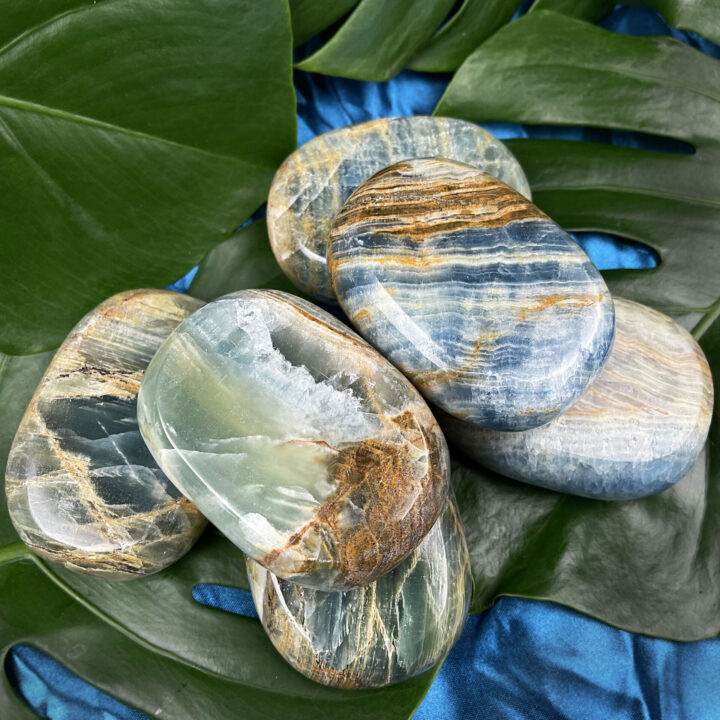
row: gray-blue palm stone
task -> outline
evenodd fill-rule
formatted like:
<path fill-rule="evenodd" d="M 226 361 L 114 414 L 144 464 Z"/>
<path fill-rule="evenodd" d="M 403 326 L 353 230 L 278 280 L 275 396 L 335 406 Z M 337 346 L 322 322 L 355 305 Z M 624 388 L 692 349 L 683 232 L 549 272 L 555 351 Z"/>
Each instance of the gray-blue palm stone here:
<path fill-rule="evenodd" d="M 306 588 L 279 578 L 248 557 L 248 575 L 258 615 L 273 645 L 294 668 L 311 679 L 326 685 L 347 688 L 379 687 L 399 682 L 422 672 L 442 659 L 457 640 L 467 616 L 473 586 L 468 551 L 460 518 L 453 499 L 449 497 L 440 516 L 428 534 L 402 563 L 370 584 L 339 592 L 327 592 Z"/>
<path fill-rule="evenodd" d="M 315 137 L 290 155 L 276 173 L 269 193 L 267 207 L 267 225 L 271 246 L 279 264 L 290 280 L 307 293 L 325 301 L 335 300 L 326 266 L 327 242 L 332 223 L 345 201 L 360 184 L 382 168 L 405 158 L 420 157 L 436 157 L 457 160 L 482 169 L 499 178 L 530 199 L 530 189 L 520 164 L 504 144 L 487 131 L 476 124 L 452 118 L 413 116 L 378 119 L 337 129 Z"/>
<path fill-rule="evenodd" d="M 690 469 L 704 446 L 712 417 L 713 389 L 710 368 L 701 348 L 688 332 L 667 316 L 637 303 L 615 297 L 617 325 L 615 342 L 607 362 L 597 379 L 570 410 L 546 425 L 523 432 L 503 432 L 487 430 L 447 417 L 441 421 L 448 437 L 472 457 L 488 467 L 518 480 L 571 494 L 606 500 L 620 500 L 644 497 L 664 490 L 680 480 Z"/>
<path fill-rule="evenodd" d="M 349 198 L 333 225 L 328 248 L 328 266 L 334 290 L 342 307 L 358 331 L 409 378 L 426 398 L 453 416 L 478 426 L 499 430 L 524 430 L 547 423 L 573 405 L 599 373 L 613 344 L 614 310 L 608 288 L 586 254 L 559 226 L 515 190 L 489 174 L 468 165 L 447 160 L 417 159 L 392 164 L 361 185 Z"/>
<path fill-rule="evenodd" d="M 20 424 L 8 457 L 5 486 L 10 517 L 22 540 L 38 554 L 70 569 L 107 578 L 124 579 L 147 575 L 163 569 L 188 552 L 207 524 L 197 507 L 174 486 L 153 459 L 140 434 L 137 421 L 137 395 L 145 369 L 161 343 L 182 320 L 204 304 L 200 301 L 182 294 L 160 290 L 134 290 L 115 295 L 84 316 L 58 350 L 41 381 Z"/>

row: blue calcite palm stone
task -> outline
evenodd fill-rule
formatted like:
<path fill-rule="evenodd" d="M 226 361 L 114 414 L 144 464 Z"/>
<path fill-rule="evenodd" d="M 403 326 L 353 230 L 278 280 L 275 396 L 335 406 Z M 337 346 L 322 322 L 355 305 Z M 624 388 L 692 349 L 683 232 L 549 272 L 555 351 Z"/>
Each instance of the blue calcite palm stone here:
<path fill-rule="evenodd" d="M 462 449 L 481 463 L 512 478 L 571 494 L 608 500 L 637 498 L 657 493 L 671 486 L 689 471 L 705 443 L 712 415 L 713 391 L 710 369 L 701 348 L 690 334 L 670 318 L 640 304 L 615 297 L 616 339 L 607 363 L 594 383 L 569 411 L 546 425 L 529 431 L 512 433 L 483 430 L 448 417 L 442 422 L 448 436 Z"/>
<path fill-rule="evenodd" d="M 342 592 L 326 592 L 305 588 L 277 577 L 252 560 L 247 563 L 248 575 L 257 612 L 270 639 L 282 656 L 299 672 L 322 684 L 345 688 L 367 688 L 384 686 L 404 680 L 425 670 L 443 658 L 457 640 L 467 616 L 472 589 L 468 552 L 459 515 L 452 500 L 448 500 L 440 517 L 423 541 L 400 565 L 371 584 Z"/>
<path fill-rule="evenodd" d="M 288 277 L 303 291 L 321 300 L 335 300 L 326 265 L 326 245 L 333 220 L 351 193 L 364 181 L 387 165 L 407 158 L 438 157 L 464 162 L 482 169 L 499 178 L 529 198 L 530 190 L 521 166 L 505 145 L 484 129 L 472 123 L 450 118 L 416 116 L 379 119 L 338 129 L 316 137 L 290 155 L 276 173 L 268 198 L 267 223 L 271 245 L 279 264 Z"/>
<path fill-rule="evenodd" d="M 604 281 L 580 247 L 548 217 L 508 185 L 474 167 L 444 160 L 417 159 L 397 163 L 377 173 L 352 194 L 335 221 L 328 246 L 328 265 L 334 289 L 342 307 L 359 333 L 411 379 L 427 399 L 457 418 L 479 426 L 501 430 L 523 430 L 544 424 L 571 407 L 600 371 L 612 344 L 614 329 L 613 303 Z"/>
<path fill-rule="evenodd" d="M 114 295 L 83 318 L 61 345 L 41 381 L 20 424 L 9 455 L 6 476 L 6 493 L 11 520 L 23 541 L 38 554 L 72 569 L 108 578 L 123 579 L 146 575 L 167 567 L 189 550 L 206 525 L 204 517 L 174 486 L 155 463 L 139 432 L 136 415 L 137 395 L 144 371 L 159 346 L 176 326 L 203 303 L 184 295 L 160 290 L 135 290 Z"/>
<path fill-rule="evenodd" d="M 332 316 L 309 303 L 278 291 L 246 290 L 220 298 L 194 313 L 163 344 L 147 370 L 139 396 L 138 416 L 141 430 L 155 458 L 172 480 L 233 543 L 275 574 L 315 588 L 337 590 L 369 583 L 398 564 L 427 534 L 441 511 L 448 491 L 448 454 L 445 440 L 433 415 L 415 388 L 371 347 Z"/>

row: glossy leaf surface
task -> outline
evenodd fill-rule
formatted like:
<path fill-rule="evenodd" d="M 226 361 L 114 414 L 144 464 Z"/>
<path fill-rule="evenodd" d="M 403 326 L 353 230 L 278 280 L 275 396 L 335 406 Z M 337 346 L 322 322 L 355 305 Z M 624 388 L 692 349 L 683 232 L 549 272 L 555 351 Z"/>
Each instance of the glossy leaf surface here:
<path fill-rule="evenodd" d="M 443 24 L 432 37 L 429 42 L 413 59 L 409 66 L 414 70 L 430 72 L 444 72 L 456 70 L 470 53 L 474 51 L 484 40 L 509 21 L 522 4 L 522 0 L 464 0 L 458 11 Z"/>
<path fill-rule="evenodd" d="M 330 4 L 325 0 L 289 0 L 290 7 L 294 45 L 299 45 L 305 42 L 340 18 L 357 4 L 358 0 L 334 0 Z"/>
<path fill-rule="evenodd" d="M 295 144 L 295 102 L 291 76 L 291 38 L 287 5 L 283 0 L 198 1 L 102 0 L 96 3 L 53 0 L 46 3 L 18 3 L 1 0 L 3 46 L 0 53 L 0 263 L 10 269 L 0 289 L 0 350 L 18 355 L 57 346 L 79 317 L 112 293 L 133 287 L 164 286 L 202 258 L 208 249 L 227 236 L 264 200 L 275 168 Z"/>
<path fill-rule="evenodd" d="M 384 0 L 362 0 L 332 38 L 315 53 L 297 65 L 298 69 L 354 79 L 380 81 L 387 80 L 397 74 L 429 39 L 453 5 L 453 0 L 406 0 L 391 2 Z"/>

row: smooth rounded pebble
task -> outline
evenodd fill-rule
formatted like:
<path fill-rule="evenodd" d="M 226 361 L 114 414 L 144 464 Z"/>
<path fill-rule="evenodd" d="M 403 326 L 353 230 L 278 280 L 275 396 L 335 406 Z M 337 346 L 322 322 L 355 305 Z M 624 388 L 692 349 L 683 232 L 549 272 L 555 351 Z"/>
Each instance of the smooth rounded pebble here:
<path fill-rule="evenodd" d="M 614 328 L 613 304 L 605 283 L 583 250 L 554 222 L 512 188 L 474 167 L 444 160 L 418 159 L 399 162 L 377 173 L 353 192 L 334 223 L 328 248 L 328 264 L 333 286 L 343 309 L 359 333 L 408 376 L 427 399 L 455 417 L 482 427 L 503 430 L 524 430 L 546 423 L 572 406 L 600 371 L 612 343 Z"/>
<path fill-rule="evenodd" d="M 457 640 L 466 619 L 473 586 L 467 548 L 460 519 L 453 501 L 449 499 L 442 514 L 424 540 L 400 565 L 371 584 L 342 592 L 323 592 L 302 587 L 273 575 L 252 560 L 247 561 L 248 575 L 257 612 L 273 645 L 294 668 L 316 682 L 341 688 L 367 688 L 384 686 L 412 677 L 440 661 Z"/>
<path fill-rule="evenodd" d="M 443 506 L 448 488 L 448 454 L 445 440 L 430 410 L 412 385 L 365 342 L 329 314 L 296 297 L 278 291 L 246 290 L 217 299 L 189 317 L 164 343 L 149 366 L 139 396 L 138 416 L 142 433 L 160 466 L 232 542 L 275 574 L 320 589 L 342 589 L 368 583 L 394 567 L 416 547 L 431 528 Z"/>
<path fill-rule="evenodd" d="M 689 471 L 705 443 L 711 419 L 713 400 L 713 389 L 710 369 L 701 348 L 690 334 L 670 318 L 645 306 L 615 297 L 616 339 L 608 360 L 597 380 L 568 412 L 544 426 L 525 432 L 511 433 L 482 430 L 446 417 L 443 426 L 451 439 L 469 455 L 488 467 L 515 479 L 571 494 L 608 500 L 637 498 L 657 493 L 673 485 Z"/>
<path fill-rule="evenodd" d="M 378 119 L 328 132 L 309 141 L 289 156 L 277 172 L 268 196 L 267 223 L 272 249 L 283 271 L 300 289 L 321 300 L 335 300 L 326 265 L 326 245 L 332 222 L 346 200 L 355 188 L 380 169 L 400 160 L 417 157 L 441 157 L 464 162 L 482 169 L 499 178 L 530 199 L 530 188 L 520 165 L 505 145 L 484 129 L 472 123 L 450 118 L 417 116 Z"/>
<path fill-rule="evenodd" d="M 113 296 L 84 317 L 61 345 L 42 379 L 19 426 L 9 455 L 6 478 L 6 493 L 11 520 L 23 541 L 35 552 L 70 569 L 109 578 L 124 579 L 151 574 L 165 568 L 189 550 L 207 523 L 195 506 L 178 491 L 155 463 L 138 429 L 136 413 L 137 395 L 144 371 L 162 341 L 185 317 L 204 304 L 186 295 L 158 290 L 133 290 Z"/>

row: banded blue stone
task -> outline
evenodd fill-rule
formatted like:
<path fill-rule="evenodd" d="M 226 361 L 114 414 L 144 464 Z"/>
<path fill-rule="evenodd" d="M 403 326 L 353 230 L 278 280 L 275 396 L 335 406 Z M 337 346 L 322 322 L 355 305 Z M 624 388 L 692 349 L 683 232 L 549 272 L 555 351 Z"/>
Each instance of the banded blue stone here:
<path fill-rule="evenodd" d="M 515 479 L 571 494 L 607 500 L 621 500 L 643 497 L 663 491 L 681 479 L 690 469 L 704 446 L 712 416 L 713 390 L 710 368 L 701 348 L 690 334 L 669 317 L 637 303 L 615 297 L 616 338 L 608 360 L 597 379 L 570 410 L 544 426 L 523 432 L 501 432 L 481 429 L 449 417 L 442 418 L 442 423 L 448 437 L 470 456 L 490 468 Z"/>
<path fill-rule="evenodd" d="M 391 165 L 361 185 L 346 202 L 333 227 L 328 248 L 328 264 L 332 283 L 342 308 L 361 334 L 414 382 L 426 398 L 450 414 L 478 426 L 501 430 L 524 430 L 544 424 L 571 407 L 600 371 L 612 344 L 614 329 L 613 304 L 605 283 L 581 248 L 553 221 L 512 188 L 474 167 L 446 160 L 413 159 Z"/>

